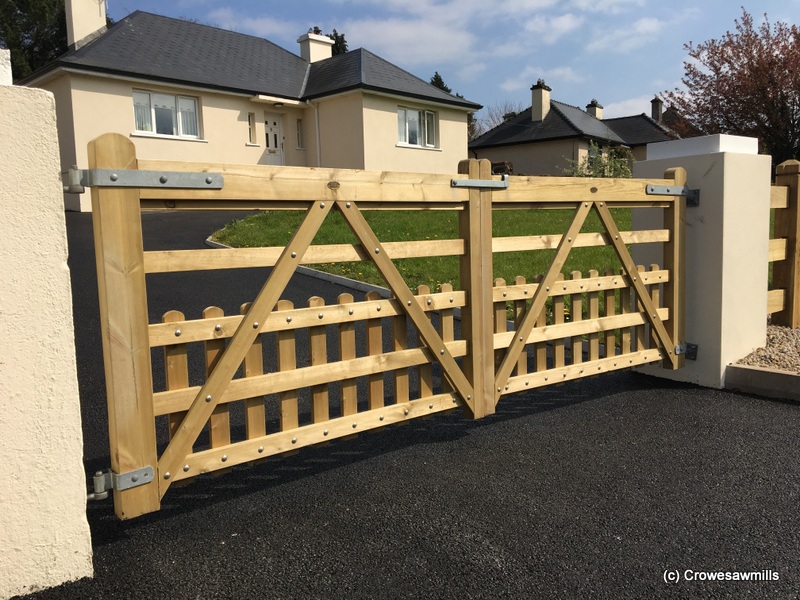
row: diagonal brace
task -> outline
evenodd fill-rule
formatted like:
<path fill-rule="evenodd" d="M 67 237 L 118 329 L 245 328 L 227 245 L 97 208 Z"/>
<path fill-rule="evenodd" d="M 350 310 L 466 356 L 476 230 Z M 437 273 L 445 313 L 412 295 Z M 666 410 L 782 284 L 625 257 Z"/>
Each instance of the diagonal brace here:
<path fill-rule="evenodd" d="M 549 291 L 559 274 L 590 211 L 593 203 L 585 202 L 578 206 L 568 230 L 562 237 L 555 254 L 542 281 L 538 285 L 530 306 L 526 312 L 504 356 L 495 378 L 495 405 L 499 400 L 502 389 L 506 384 L 526 344 L 535 322 L 542 310 L 549 295 Z"/>
<path fill-rule="evenodd" d="M 171 484 L 171 474 L 175 473 L 191 450 L 196 439 L 223 395 L 260 331 L 259 323 L 264 323 L 274 308 L 294 272 L 332 206 L 332 202 L 315 202 L 309 209 L 303 221 L 279 257 L 266 282 L 244 317 L 216 366 L 200 390 L 175 434 L 160 459 L 158 465 L 161 497 Z"/>
<path fill-rule="evenodd" d="M 627 248 L 621 239 L 621 235 L 607 206 L 603 202 L 597 203 L 595 207 L 606 230 L 617 254 L 637 294 L 638 298 L 651 325 L 655 330 L 658 338 L 674 369 L 678 364 L 678 357 L 675 353 L 675 345 L 657 311 L 652 299 L 638 273 L 638 269 Z"/>
<path fill-rule="evenodd" d="M 354 202 L 345 202 L 338 201 L 337 205 L 351 229 L 373 261 L 381 274 L 407 314 L 413 322 L 434 358 L 441 364 L 443 373 L 461 396 L 465 404 L 472 410 L 474 405 L 473 388 L 441 338 L 417 302 L 415 297 L 408 287 L 391 259 L 384 250 L 379 240 Z"/>

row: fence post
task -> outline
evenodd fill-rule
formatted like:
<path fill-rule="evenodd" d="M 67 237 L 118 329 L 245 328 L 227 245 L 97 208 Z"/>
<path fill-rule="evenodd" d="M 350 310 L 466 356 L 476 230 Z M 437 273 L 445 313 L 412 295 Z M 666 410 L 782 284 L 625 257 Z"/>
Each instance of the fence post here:
<path fill-rule="evenodd" d="M 473 418 L 477 419 L 495 413 L 494 390 L 494 373 L 492 285 L 493 281 L 492 254 L 492 191 L 487 189 L 470 188 L 468 205 L 459 215 L 459 233 L 465 244 L 465 252 L 460 261 L 460 284 L 467 297 L 467 305 L 462 312 L 462 336 L 468 343 L 468 353 L 462 362 L 465 375 L 472 385 L 475 394 Z M 485 159 L 479 160 L 472 159 L 459 162 L 459 173 L 468 175 L 470 179 L 491 179 L 491 162 Z"/>
<path fill-rule="evenodd" d="M 92 214 L 107 395 L 111 468 L 118 475 L 149 466 L 156 469 L 157 462 L 150 349 L 149 345 L 148 318 L 139 197 L 139 189 L 91 187 Z M 93 169 L 137 169 L 134 144 L 120 134 L 105 134 L 90 142 L 88 147 L 89 167 Z M 119 518 L 126 519 L 159 509 L 160 501 L 157 481 L 114 493 L 115 512 Z"/>
<path fill-rule="evenodd" d="M 773 289 L 785 289 L 784 311 L 772 314 L 772 324 L 795 328 L 800 327 L 800 271 L 800 195 L 800 160 L 788 160 L 778 165 L 776 172 L 776 185 L 788 187 L 787 208 L 775 211 L 774 238 L 787 238 L 786 259 L 773 263 Z"/>

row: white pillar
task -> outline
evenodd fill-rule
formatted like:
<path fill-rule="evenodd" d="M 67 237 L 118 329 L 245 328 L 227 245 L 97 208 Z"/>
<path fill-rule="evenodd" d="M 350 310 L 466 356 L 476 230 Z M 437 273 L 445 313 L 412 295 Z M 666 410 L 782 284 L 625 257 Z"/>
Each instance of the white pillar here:
<path fill-rule="evenodd" d="M 697 360 L 687 360 L 685 368 L 673 372 L 652 366 L 641 369 L 648 374 L 715 388 L 724 388 L 725 368 L 766 343 L 771 158 L 758 153 L 757 139 L 736 136 L 715 135 L 648 145 L 647 160 L 634 164 L 634 177 L 662 177 L 665 170 L 671 167 L 683 167 L 687 172 L 687 187 L 700 190 L 700 206 L 687 208 L 686 247 L 686 342 L 698 345 Z M 652 210 L 636 209 L 633 215 L 634 229 L 661 227 Z M 641 245 L 634 247 L 634 258 L 638 264 L 648 265 L 659 261 L 654 249 Z"/>
<path fill-rule="evenodd" d="M 52 94 L 43 90 L 12 86 L 0 86 L 0 129 L 3 133 L 2 159 L 0 163 L 0 205 L 4 208 L 0 226 L 0 263 L 3 284 L 0 293 L 0 335 L 3 341 L 0 363 L 0 396 L 2 403 L 0 429 L 0 600 L 92 575 L 92 550 L 86 512 L 87 484 L 82 462 L 83 450 L 66 234 L 54 100 Z"/>

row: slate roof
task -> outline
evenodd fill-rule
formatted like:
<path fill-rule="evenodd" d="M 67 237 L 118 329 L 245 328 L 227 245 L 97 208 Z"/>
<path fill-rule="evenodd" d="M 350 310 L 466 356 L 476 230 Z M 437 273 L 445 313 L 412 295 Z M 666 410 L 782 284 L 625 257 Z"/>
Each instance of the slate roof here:
<path fill-rule="evenodd" d="M 77 50 L 71 50 L 20 83 L 26 84 L 60 67 L 153 80 L 165 83 L 198 87 L 256 95 L 261 94 L 296 100 L 322 96 L 357 88 L 378 90 L 478 110 L 480 105 L 452 96 L 365 50 L 360 49 L 313 64 L 265 39 L 187 21 L 136 11 L 113 25 L 99 38 Z"/>
<path fill-rule="evenodd" d="M 643 114 L 639 116 L 600 120 L 579 108 L 551 99 L 551 109 L 542 121 L 531 121 L 531 107 L 473 140 L 469 145 L 470 149 L 474 149 L 576 138 L 588 139 L 607 144 L 632 146 L 671 139 L 659 125 Z"/>
<path fill-rule="evenodd" d="M 365 49 L 362 48 L 311 64 L 309 78 L 304 94 L 305 97 L 311 99 L 356 88 L 395 93 L 424 100 L 431 100 L 458 105 L 476 110 L 482 106 L 450 94 L 405 71 Z"/>

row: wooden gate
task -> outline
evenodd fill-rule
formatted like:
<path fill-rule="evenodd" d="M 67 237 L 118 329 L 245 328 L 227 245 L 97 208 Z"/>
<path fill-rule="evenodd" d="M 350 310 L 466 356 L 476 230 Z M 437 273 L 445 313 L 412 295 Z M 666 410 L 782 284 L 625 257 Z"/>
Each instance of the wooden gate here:
<path fill-rule="evenodd" d="M 115 511 L 123 519 L 158 510 L 162 496 L 177 481 L 459 407 L 474 419 L 490 415 L 503 395 L 657 361 L 669 369 L 681 368 L 685 175 L 682 169 L 669 170 L 662 180 L 491 177 L 488 161 L 463 161 L 458 176 L 285 167 L 197 164 L 136 160 L 131 141 L 109 133 L 92 142 L 89 149 L 93 215 L 106 380 Z M 143 251 L 140 210 L 244 209 L 303 210 L 305 217 L 287 246 L 278 248 Z M 265 285 L 255 298 L 243 298 L 241 314 L 227 316 L 212 306 L 199 318 L 172 310 L 152 324 L 148 317 L 146 274 L 271 266 Z M 344 294 L 334 306 L 312 297 L 306 307 L 294 307 L 281 296 L 298 265 L 347 261 L 373 261 L 392 293 L 390 300 L 372 292 L 360 301 Z M 382 243 L 370 226 L 363 211 L 384 209 L 457 211 L 458 239 Z M 564 233 L 507 238 L 492 238 L 493 210 L 570 210 L 570 223 Z M 455 256 L 460 263 L 458 287 L 409 289 L 394 261 L 419 256 Z M 545 250 L 553 254 L 547 270 L 530 282 L 519 276 L 512 285 L 493 278 L 493 253 Z M 573 247 L 612 246 L 620 265 L 617 270 L 563 278 L 562 269 Z M 610 210 L 633 207 L 658 209 L 664 212 L 664 228 L 652 231 L 620 231 Z M 347 245 L 311 245 L 316 233 L 331 211 L 340 212 L 359 242 Z M 663 245 L 663 264 L 646 270 L 632 260 L 629 245 L 654 242 Z M 201 173 L 203 182 L 224 176 L 222 189 L 165 189 L 178 172 Z M 208 373 L 203 382 L 189 383 L 190 347 L 201 346 Z M 166 372 L 165 390 L 153 390 L 153 348 L 162 348 Z M 241 439 L 232 439 L 230 410 L 238 402 L 245 420 Z M 119 187 L 130 171 L 140 169 L 154 179 L 141 187 Z M 262 344 L 268 339 L 277 347 L 275 364 L 265 364 Z M 603 231 L 581 232 L 589 213 L 596 213 Z M 156 422 L 166 420 L 169 440 L 157 440 Z M 336 350 L 329 359 L 326 337 L 334 331 Z M 280 418 L 268 429 L 267 409 L 279 411 Z M 298 339 L 308 343 L 308 356 L 297 355 Z"/>

